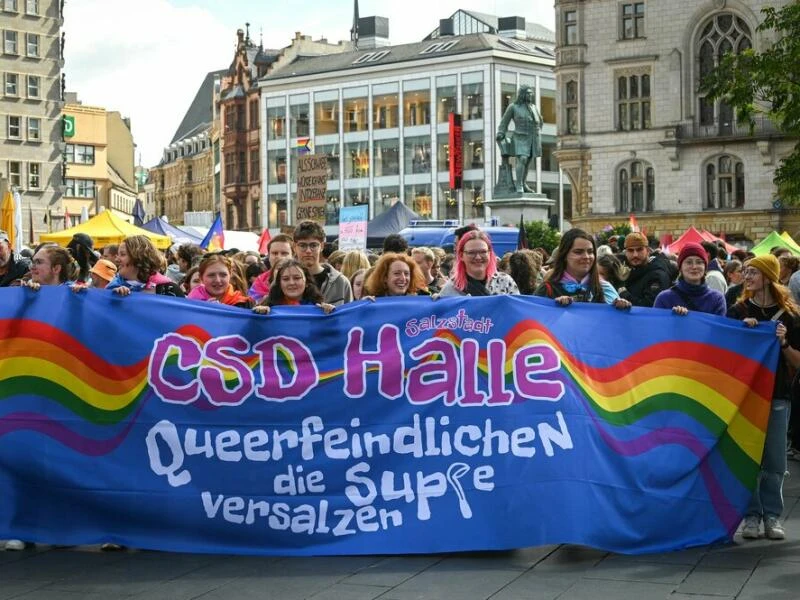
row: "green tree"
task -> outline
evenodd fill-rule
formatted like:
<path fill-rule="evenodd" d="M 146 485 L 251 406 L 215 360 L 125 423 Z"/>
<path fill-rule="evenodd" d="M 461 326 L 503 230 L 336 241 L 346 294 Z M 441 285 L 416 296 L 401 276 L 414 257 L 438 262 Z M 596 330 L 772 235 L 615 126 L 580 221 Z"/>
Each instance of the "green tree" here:
<path fill-rule="evenodd" d="M 525 229 L 528 242 L 528 247 L 532 249 L 540 247 L 545 249 L 548 253 L 552 253 L 554 249 L 558 246 L 560 239 L 560 234 L 557 229 L 551 228 L 547 223 L 538 221 L 525 223 Z"/>
<path fill-rule="evenodd" d="M 784 134 L 800 137 L 800 3 L 794 2 L 780 9 L 770 8 L 763 9 L 764 20 L 758 28 L 758 32 L 774 32 L 778 40 L 761 53 L 749 48 L 738 54 L 728 54 L 723 57 L 716 69 L 701 82 L 701 88 L 711 99 L 722 99 L 737 110 L 737 121 L 742 124 L 749 124 L 752 132 L 755 126 L 755 117 L 760 114 L 766 114 Z M 781 198 L 786 204 L 800 204 L 800 142 L 790 154 L 781 161 L 774 180 Z"/>

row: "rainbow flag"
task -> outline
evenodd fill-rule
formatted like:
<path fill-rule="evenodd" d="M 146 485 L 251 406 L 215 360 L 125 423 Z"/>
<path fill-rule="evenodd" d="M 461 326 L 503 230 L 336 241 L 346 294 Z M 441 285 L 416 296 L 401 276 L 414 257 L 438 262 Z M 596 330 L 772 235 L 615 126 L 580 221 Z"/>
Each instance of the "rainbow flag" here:
<path fill-rule="evenodd" d="M 201 248 L 209 252 L 219 251 L 224 249 L 224 231 L 220 213 L 218 213 L 208 232 L 200 245 Z"/>
<path fill-rule="evenodd" d="M 303 137 L 297 139 L 296 147 L 297 149 L 298 155 L 302 155 L 309 154 L 313 152 L 313 143 L 310 137 Z"/>

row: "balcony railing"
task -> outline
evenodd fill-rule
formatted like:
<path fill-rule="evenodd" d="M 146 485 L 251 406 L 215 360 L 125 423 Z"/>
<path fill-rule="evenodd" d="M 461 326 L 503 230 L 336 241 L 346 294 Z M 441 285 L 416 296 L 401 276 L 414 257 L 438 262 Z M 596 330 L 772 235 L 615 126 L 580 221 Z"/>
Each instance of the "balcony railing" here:
<path fill-rule="evenodd" d="M 733 118 L 729 121 L 716 121 L 711 124 L 701 124 L 697 122 L 677 128 L 676 137 L 683 140 L 694 139 L 702 139 L 728 137 L 740 138 L 745 137 L 762 137 L 781 134 L 782 133 L 772 121 L 764 115 L 756 116 L 752 131 L 749 123 L 737 124 Z"/>

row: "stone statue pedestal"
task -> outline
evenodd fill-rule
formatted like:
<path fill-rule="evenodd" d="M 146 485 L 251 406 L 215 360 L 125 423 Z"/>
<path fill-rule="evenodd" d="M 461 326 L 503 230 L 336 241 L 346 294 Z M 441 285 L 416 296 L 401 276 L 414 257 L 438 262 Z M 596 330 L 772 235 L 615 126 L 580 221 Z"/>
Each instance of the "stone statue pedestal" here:
<path fill-rule="evenodd" d="M 500 224 L 519 224 L 521 213 L 526 222 L 539 221 L 547 223 L 550 211 L 555 205 L 555 201 L 543 194 L 523 192 L 510 192 L 506 191 L 500 196 L 493 196 L 492 200 L 487 200 L 484 204 L 490 208 L 492 217 L 497 217 Z"/>

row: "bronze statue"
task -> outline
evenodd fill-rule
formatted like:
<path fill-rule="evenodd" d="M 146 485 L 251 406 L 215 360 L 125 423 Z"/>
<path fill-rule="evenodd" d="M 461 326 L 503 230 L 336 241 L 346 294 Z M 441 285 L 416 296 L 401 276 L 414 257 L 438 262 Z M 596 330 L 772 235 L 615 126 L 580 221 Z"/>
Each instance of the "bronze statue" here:
<path fill-rule="evenodd" d="M 526 183 L 527 174 L 532 160 L 542 155 L 541 137 L 540 133 L 543 123 L 542 117 L 535 103 L 535 92 L 530 86 L 521 86 L 514 102 L 508 106 L 500 122 L 496 139 L 499 145 L 504 164 L 508 163 L 508 156 L 515 156 L 515 188 L 517 193 L 534 192 Z M 508 126 L 513 120 L 515 128 L 509 140 L 508 134 Z"/>

